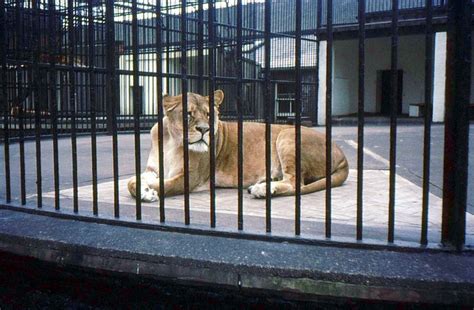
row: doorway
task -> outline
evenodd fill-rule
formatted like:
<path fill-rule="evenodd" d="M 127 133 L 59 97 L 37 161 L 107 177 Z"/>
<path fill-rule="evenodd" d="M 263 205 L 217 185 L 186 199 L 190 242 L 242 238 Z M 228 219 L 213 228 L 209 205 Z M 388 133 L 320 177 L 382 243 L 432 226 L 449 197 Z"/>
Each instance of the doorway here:
<path fill-rule="evenodd" d="M 381 83 L 379 83 L 381 88 L 380 92 L 381 96 L 381 103 L 380 107 L 381 107 L 380 111 L 382 115 L 387 116 L 391 116 L 391 103 L 392 85 L 391 70 L 382 70 L 381 73 Z M 397 104 L 397 111 L 398 115 L 402 114 L 402 106 L 403 84 L 403 71 L 398 69 L 397 74 L 397 81 L 395 87 L 397 87 L 396 96 L 397 96 L 396 100 Z"/>

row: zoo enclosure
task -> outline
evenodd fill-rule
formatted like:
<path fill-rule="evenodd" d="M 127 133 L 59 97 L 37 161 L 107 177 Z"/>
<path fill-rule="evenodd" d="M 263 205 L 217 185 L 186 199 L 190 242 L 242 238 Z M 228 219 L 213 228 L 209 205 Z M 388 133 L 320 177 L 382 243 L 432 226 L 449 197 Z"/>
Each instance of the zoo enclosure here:
<path fill-rule="evenodd" d="M 267 128 L 267 158 L 270 153 L 269 128 L 272 123 L 295 121 L 296 159 L 300 157 L 300 126 L 305 117 L 316 124 L 317 98 L 320 91 L 317 76 L 321 38 L 327 42 L 326 128 L 327 176 L 331 165 L 332 50 L 333 36 L 339 26 L 358 25 L 359 47 L 359 90 L 358 206 L 356 240 L 363 240 L 363 190 L 364 70 L 366 28 L 388 18 L 391 25 L 391 77 L 395 85 L 397 66 L 398 26 L 405 10 L 423 20 L 426 34 L 426 101 L 423 203 L 420 244 L 426 246 L 429 176 L 432 76 L 433 16 L 443 16 L 448 19 L 448 33 L 453 43 L 449 56 L 447 98 L 443 225 L 442 241 L 462 249 L 465 232 L 467 152 L 469 86 L 470 73 L 463 63 L 470 59 L 470 36 L 471 2 L 434 0 L 420 1 L 268 1 L 132 1 L 7 1 L 0 1 L 1 27 L 2 98 L 7 202 L 11 202 L 10 185 L 10 139 L 17 138 L 20 146 L 21 182 L 21 204 L 26 204 L 23 142 L 28 135 L 34 135 L 36 141 L 37 207 L 42 208 L 41 167 L 41 141 L 43 136 L 51 134 L 54 147 L 55 208 L 60 209 L 57 138 L 60 133 L 70 133 L 73 147 L 74 211 L 78 212 L 76 138 L 79 131 L 90 132 L 94 151 L 97 131 L 106 131 L 113 136 L 114 190 L 115 215 L 119 218 L 120 204 L 118 197 L 117 133 L 121 130 L 135 130 L 136 174 L 141 174 L 139 132 L 157 122 L 162 126 L 162 93 L 177 94 L 189 91 L 206 94 L 217 88 L 224 89 L 227 99 L 222 111 L 223 117 L 239 121 L 239 142 L 242 137 L 242 121 L 265 121 Z M 397 107 L 393 104 L 391 113 L 389 222 L 387 240 L 390 244 L 394 241 L 394 228 Z M 239 153 L 238 230 L 243 230 L 242 146 L 240 142 Z M 331 238 L 331 186 L 326 190 L 326 237 Z M 212 176 L 210 186 L 210 227 L 215 227 L 215 184 Z M 295 201 L 295 234 L 300 235 L 300 195 L 298 186 Z M 271 200 L 267 194 L 266 232 L 271 232 Z M 97 191 L 97 175 L 93 177 L 94 191 L 94 214 L 98 214 Z M 185 195 L 185 225 L 189 225 L 189 190 Z M 165 199 L 160 199 L 160 221 L 165 222 Z M 136 201 L 136 219 L 141 220 L 141 201 Z M 211 155 L 211 177 L 215 171 L 215 158 Z M 267 160 L 266 175 L 270 181 L 270 161 Z M 97 167 L 97 156 L 93 153 L 93 167 Z M 297 179 L 301 181 L 301 174 L 297 168 Z M 392 93 L 391 100 L 395 102 L 396 94 Z M 216 142 L 211 137 L 211 149 Z"/>

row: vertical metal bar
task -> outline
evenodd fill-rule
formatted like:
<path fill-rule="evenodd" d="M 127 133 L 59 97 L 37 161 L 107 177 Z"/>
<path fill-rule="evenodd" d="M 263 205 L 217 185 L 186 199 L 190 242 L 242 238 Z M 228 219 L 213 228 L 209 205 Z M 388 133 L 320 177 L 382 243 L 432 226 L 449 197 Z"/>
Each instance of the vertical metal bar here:
<path fill-rule="evenodd" d="M 187 0 L 181 0 L 181 27 L 180 31 L 181 35 L 181 75 L 182 97 L 182 103 L 183 141 L 184 163 L 184 203 L 185 221 L 185 225 L 190 225 L 190 205 L 189 196 L 190 192 L 189 181 L 189 156 L 188 133 L 188 107 L 187 100 L 188 100 L 187 67 L 187 18 L 186 14 Z"/>
<path fill-rule="evenodd" d="M 114 103 L 111 96 L 115 96 L 114 86 L 115 70 L 115 35 L 114 12 L 114 4 L 115 0 L 106 0 L 105 24 L 106 30 L 106 45 L 107 47 L 105 52 L 106 70 L 106 103 L 106 109 L 107 121 L 106 119 L 107 133 L 113 136 L 114 132 L 114 123 L 116 120 L 116 114 L 114 108 L 115 101 Z M 126 40 L 126 34 L 124 30 L 123 33 L 124 40 Z M 115 130 L 116 128 L 116 122 L 115 124 Z"/>
<path fill-rule="evenodd" d="M 171 89 L 170 82 L 170 78 L 169 74 L 170 74 L 172 70 L 170 70 L 170 55 L 171 25 L 171 20 L 169 12 L 169 0 L 166 0 L 166 6 L 167 10 L 166 15 L 166 27 L 167 25 L 166 32 L 166 68 L 167 72 L 166 81 L 166 93 L 170 95 Z"/>
<path fill-rule="evenodd" d="M 242 85 L 243 71 L 242 64 L 243 66 L 242 55 L 242 21 L 243 17 L 242 12 L 242 0 L 237 0 L 237 42 L 236 46 L 237 70 L 237 96 L 236 101 L 238 116 L 238 216 L 237 220 L 238 224 L 238 230 L 243 230 L 243 128 Z"/>
<path fill-rule="evenodd" d="M 322 19 L 322 0 L 317 0 L 317 4 L 316 21 L 316 27 L 318 31 L 321 29 Z M 319 35 L 319 32 L 318 33 Z"/>
<path fill-rule="evenodd" d="M 359 57 L 358 98 L 358 138 L 357 161 L 357 203 L 356 238 L 358 240 L 362 240 L 363 228 L 363 173 L 364 151 L 363 152 L 364 144 L 364 127 L 365 117 L 364 119 L 365 105 L 365 36 L 366 38 L 365 29 L 365 5 L 366 0 L 359 0 L 358 10 L 359 24 L 359 49 L 358 53 Z"/>
<path fill-rule="evenodd" d="M 398 0 L 392 0 L 391 50 L 391 87 L 390 102 L 391 106 L 390 127 L 390 162 L 389 167 L 390 171 L 389 182 L 389 200 L 388 235 L 388 242 L 392 243 L 394 240 L 395 206 L 396 173 L 396 157 L 397 135 L 397 114 L 399 113 L 398 108 L 398 101 L 402 99 L 398 95 L 398 44 L 398 25 L 399 15 Z"/>
<path fill-rule="evenodd" d="M 163 63 L 162 55 L 163 51 L 162 40 L 162 26 L 163 24 L 161 12 L 161 0 L 158 0 L 156 7 L 156 44 L 157 64 L 156 62 L 157 70 L 157 83 L 158 105 L 158 146 L 159 168 L 159 187 L 160 185 L 159 194 L 160 222 L 165 222 L 165 208 L 164 169 L 164 149 L 163 141 L 164 137 L 163 130 L 164 132 L 163 123 L 163 88 L 162 81 L 163 77 L 162 72 L 163 74 L 162 61 Z"/>
<path fill-rule="evenodd" d="M 198 52 L 197 66 L 198 74 L 198 86 L 197 84 L 198 93 L 202 95 L 204 92 L 203 86 L 204 66 L 204 13 L 203 4 L 204 0 L 198 0 L 198 40 L 197 44 Z"/>
<path fill-rule="evenodd" d="M 41 157 L 41 128 L 40 101 L 40 76 L 39 61 L 41 50 L 40 39 L 39 41 L 40 33 L 40 23 L 39 0 L 32 0 L 33 8 L 32 24 L 33 28 L 33 46 L 35 46 L 33 61 L 33 90 L 34 98 L 35 120 L 35 135 L 36 157 L 36 168 L 37 200 L 37 207 L 42 209 L 42 180 Z"/>
<path fill-rule="evenodd" d="M 17 69 L 17 80 L 18 96 L 19 116 L 19 142 L 20 164 L 20 177 L 21 199 L 21 204 L 24 205 L 26 204 L 26 194 L 25 161 L 24 138 L 24 116 L 23 112 L 24 108 L 24 101 L 26 101 L 26 96 L 23 95 L 23 70 L 20 65 Z M 15 15 L 16 26 L 15 31 L 16 42 L 15 49 L 15 58 L 20 59 L 19 54 L 24 42 L 23 39 L 23 33 L 22 28 L 20 0 L 16 0 Z"/>
<path fill-rule="evenodd" d="M 138 0 L 132 0 L 132 37 L 133 79 L 133 102 L 134 124 L 135 159 L 136 190 L 136 219 L 140 221 L 142 216 L 141 207 L 141 165 L 140 161 L 141 157 L 140 142 L 140 127 L 141 99 L 139 80 L 139 72 L 138 33 L 137 1 Z"/>
<path fill-rule="evenodd" d="M 2 69 L 0 77 L 1 77 L 2 97 L 1 95 L 2 106 L 4 109 L 3 113 L 4 137 L 5 182 L 6 190 L 6 201 L 9 203 L 11 200 L 11 185 L 10 162 L 10 147 L 9 142 L 10 138 L 9 121 L 9 107 L 8 103 L 7 82 L 7 67 L 6 58 L 7 50 L 6 25 L 5 2 L 4 0 L 0 0 L 0 25 L 1 29 L 0 34 L 0 62 Z"/>
<path fill-rule="evenodd" d="M 330 238 L 332 229 L 331 224 L 332 218 L 331 211 L 331 196 L 332 190 L 331 186 L 332 154 L 332 92 L 333 84 L 332 82 L 333 56 L 333 0 L 327 0 L 327 23 L 326 27 L 327 31 L 327 43 L 326 76 L 327 83 L 326 96 L 326 170 L 326 197 L 325 201 L 326 205 L 325 216 L 325 234 L 326 238 Z"/>
<path fill-rule="evenodd" d="M 76 59 L 75 50 L 76 40 L 74 22 L 74 0 L 68 0 L 68 27 L 69 67 L 69 103 L 71 110 L 71 135 L 72 157 L 72 167 L 73 189 L 73 209 L 76 214 L 78 211 L 78 194 L 77 149 L 76 117 L 76 84 L 75 59 Z"/>
<path fill-rule="evenodd" d="M 434 53 L 433 26 L 432 22 L 433 18 L 433 0 L 426 0 L 426 17 L 425 40 L 425 95 L 424 128 L 423 175 L 423 187 L 422 210 L 421 237 L 419 242 L 423 245 L 427 245 L 428 241 L 428 221 L 430 173 L 431 131 L 433 95 L 433 84 L 434 62 L 433 55 Z"/>
<path fill-rule="evenodd" d="M 215 81 L 216 71 L 215 58 L 216 38 L 214 21 L 215 19 L 215 13 L 214 0 L 209 0 L 209 39 L 210 43 L 209 50 L 209 92 L 209 110 L 210 114 L 209 116 L 210 132 L 209 136 L 210 140 L 209 148 L 210 158 L 210 225 L 213 229 L 216 225 L 215 200 L 215 145 L 214 126 L 215 114 L 214 99 Z"/>
<path fill-rule="evenodd" d="M 443 206 L 442 217 L 442 241 L 443 245 L 461 250 L 465 242 L 468 171 L 469 133 L 468 106 L 470 98 L 471 72 L 471 0 L 459 0 L 457 1 L 448 1 L 448 26 L 446 82 L 445 144 L 444 155 Z"/>
<path fill-rule="evenodd" d="M 322 13 L 322 0 L 317 0 L 316 17 L 317 18 L 316 23 L 316 36 L 317 34 L 316 41 L 316 66 L 315 70 L 316 74 L 316 96 L 314 106 L 315 106 L 314 115 L 315 123 L 319 125 L 318 123 L 319 103 L 318 105 L 320 88 L 319 71 L 320 65 L 319 61 L 320 49 L 320 36 Z"/>
<path fill-rule="evenodd" d="M 1 70 L 0 74 L 1 84 L 1 101 L 3 109 L 3 114 L 4 152 L 5 176 L 6 198 L 7 203 L 11 202 L 11 185 L 10 152 L 10 140 L 9 117 L 10 114 L 8 101 L 7 82 L 7 46 L 8 48 L 6 32 L 7 34 L 6 12 L 5 1 L 3 0 L 0 3 L 0 45 L 0 60 Z"/>
<path fill-rule="evenodd" d="M 49 26 L 49 56 L 50 60 L 49 81 L 49 85 L 51 105 L 51 115 L 53 143 L 53 167 L 55 199 L 55 209 L 60 210 L 59 171 L 58 141 L 57 122 L 57 107 L 56 84 L 57 72 L 55 66 L 56 66 L 57 34 L 57 30 L 55 4 L 55 0 L 48 0 Z"/>
<path fill-rule="evenodd" d="M 88 19 L 89 59 L 89 84 L 90 94 L 89 98 L 91 109 L 91 143 L 92 175 L 92 191 L 93 197 L 92 206 L 94 215 L 98 215 L 97 169 L 97 150 L 96 127 L 96 112 L 97 108 L 96 95 L 96 85 L 97 83 L 95 71 L 95 28 L 93 12 L 93 0 L 88 0 Z"/>
<path fill-rule="evenodd" d="M 301 185 L 302 181 L 301 170 L 301 105 L 302 83 L 301 60 L 301 54 L 302 8 L 301 0 L 296 0 L 296 23 L 295 28 L 296 32 L 295 39 L 295 69 L 296 73 L 295 102 L 295 107 L 296 111 L 295 116 L 295 162 L 296 175 L 295 188 L 295 234 L 300 236 L 301 224 Z"/>
<path fill-rule="evenodd" d="M 271 177 L 271 125 L 272 119 L 271 119 L 273 103 L 271 81 L 271 60 L 270 56 L 271 52 L 271 0 L 265 0 L 264 32 L 264 52 L 265 56 L 264 61 L 265 68 L 264 69 L 264 90 L 265 122 L 265 160 L 266 164 L 265 167 L 266 189 L 266 231 L 267 233 L 271 232 L 271 191 L 270 187 Z"/>
<path fill-rule="evenodd" d="M 114 0 L 106 0 L 106 42 L 107 46 L 106 55 L 107 76 L 106 81 L 107 102 L 108 118 L 110 123 L 108 123 L 108 130 L 109 134 L 112 134 L 112 146 L 113 168 L 114 190 L 114 217 L 117 218 L 120 216 L 119 201 L 119 179 L 118 156 L 118 143 L 117 130 L 116 107 L 116 101 L 117 101 L 115 88 L 116 82 L 116 78 L 115 61 L 116 57 L 115 34 L 114 11 Z"/>

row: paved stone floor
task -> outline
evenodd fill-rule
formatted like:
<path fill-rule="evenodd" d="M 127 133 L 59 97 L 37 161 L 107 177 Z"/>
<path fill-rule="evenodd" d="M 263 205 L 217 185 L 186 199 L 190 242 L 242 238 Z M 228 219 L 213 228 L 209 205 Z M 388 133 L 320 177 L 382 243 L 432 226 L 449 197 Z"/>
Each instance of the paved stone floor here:
<path fill-rule="evenodd" d="M 423 126 L 399 126 L 397 145 L 397 176 L 395 222 L 395 238 L 397 242 L 418 242 L 420 238 Z M 386 242 L 388 217 L 388 154 L 389 128 L 385 126 L 367 126 L 365 130 L 364 169 L 364 241 L 373 243 Z M 346 184 L 333 190 L 332 203 L 332 231 L 334 239 L 354 242 L 356 229 L 356 170 L 352 169 Z M 438 243 L 440 238 L 442 174 L 443 126 L 434 126 L 432 133 L 432 150 L 429 219 L 429 239 L 432 244 Z M 99 136 L 97 142 L 100 216 L 112 216 L 113 206 L 111 136 Z M 119 149 L 120 195 L 120 214 L 122 219 L 135 220 L 135 203 L 127 193 L 126 181 L 134 171 L 134 151 L 133 134 L 120 134 L 118 138 Z M 325 192 L 320 192 L 302 196 L 302 237 L 324 238 L 325 228 Z M 81 214 L 91 215 L 91 148 L 89 136 L 78 137 L 78 162 L 79 206 Z M 61 138 L 59 142 L 59 159 L 61 198 L 61 210 L 71 210 L 72 199 L 72 178 L 71 147 L 70 138 Z M 272 233 L 277 235 L 294 236 L 294 197 L 279 197 L 272 200 Z M 217 189 L 217 229 L 237 230 L 237 189 Z M 244 191 L 244 230 L 250 232 L 265 233 L 265 201 L 253 199 Z M 54 193 L 52 150 L 52 140 L 42 140 L 42 181 L 45 209 L 52 208 Z M 347 155 L 351 168 L 356 168 L 357 156 L 357 127 L 334 127 L 333 138 Z M 209 228 L 209 192 L 191 193 L 191 222 L 195 227 Z M 36 204 L 36 184 L 35 141 L 29 141 L 25 143 L 27 203 L 32 206 Z M 184 220 L 183 205 L 183 196 L 166 198 L 166 223 L 182 225 Z M 469 169 L 469 179 L 467 225 L 467 243 L 474 246 L 474 206 L 473 189 L 474 169 Z M 18 144 L 13 143 L 10 149 L 12 181 L 12 193 L 15 204 L 19 198 L 19 157 Z M 147 204 L 143 203 L 143 221 L 157 223 L 159 216 L 158 203 Z M 142 134 L 141 145 L 141 163 L 145 164 L 150 144 L 148 134 Z M 4 200 L 5 195 L 4 178 L 4 165 L 0 165 L 0 200 Z M 470 162 L 474 162 L 474 152 L 470 151 Z M 0 151 L 0 163 L 4 156 L 2 147 Z M 474 140 L 474 131 L 472 127 L 470 140 Z"/>
<path fill-rule="evenodd" d="M 388 218 L 388 197 L 389 173 L 385 170 L 364 170 L 364 207 L 363 216 L 365 237 L 368 242 L 383 242 L 387 236 Z M 421 217 L 421 188 L 401 176 L 396 177 L 395 238 L 400 242 L 418 242 L 420 237 Z M 355 238 L 357 170 L 351 170 L 347 181 L 342 187 L 332 189 L 332 219 L 334 237 L 338 240 L 351 240 Z M 324 233 L 325 209 L 325 191 L 302 196 L 301 203 L 302 237 L 321 237 Z M 217 189 L 216 196 L 217 228 L 225 230 L 237 230 L 237 189 Z M 277 235 L 291 235 L 294 228 L 294 197 L 278 197 L 271 200 L 272 232 Z M 244 191 L 244 230 L 259 233 L 265 232 L 265 200 L 253 199 Z M 208 226 L 210 205 L 209 190 L 190 194 L 191 223 L 199 227 Z M 433 243 L 439 243 L 441 224 L 441 199 L 430 193 L 429 220 L 429 240 Z M 165 198 L 165 212 L 167 223 L 183 223 L 184 215 L 184 201 L 183 196 Z M 98 185 L 100 211 L 102 215 L 112 216 L 113 180 Z M 135 213 L 135 200 L 128 194 L 126 185 L 127 179 L 120 179 L 120 196 L 121 216 L 132 220 Z M 143 221 L 156 222 L 159 214 L 159 203 L 142 203 Z M 86 207 L 85 213 L 89 212 L 92 199 L 92 185 L 79 186 L 80 205 Z M 73 189 L 61 189 L 63 208 L 71 209 Z M 474 215 L 467 213 L 468 227 L 474 227 Z M 48 192 L 43 195 L 52 202 L 55 192 Z M 469 231 L 467 237 L 468 241 L 474 241 L 474 232 Z"/>

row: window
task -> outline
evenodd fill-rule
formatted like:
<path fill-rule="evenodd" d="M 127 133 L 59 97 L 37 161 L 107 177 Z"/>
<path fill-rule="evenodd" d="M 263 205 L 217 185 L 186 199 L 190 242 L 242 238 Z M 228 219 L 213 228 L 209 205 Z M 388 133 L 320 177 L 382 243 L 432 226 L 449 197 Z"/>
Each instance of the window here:
<path fill-rule="evenodd" d="M 275 106 L 277 119 L 280 118 L 284 118 L 291 117 L 295 116 L 295 97 L 294 84 L 286 83 L 277 83 L 276 86 L 276 102 Z"/>

